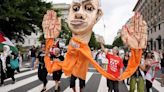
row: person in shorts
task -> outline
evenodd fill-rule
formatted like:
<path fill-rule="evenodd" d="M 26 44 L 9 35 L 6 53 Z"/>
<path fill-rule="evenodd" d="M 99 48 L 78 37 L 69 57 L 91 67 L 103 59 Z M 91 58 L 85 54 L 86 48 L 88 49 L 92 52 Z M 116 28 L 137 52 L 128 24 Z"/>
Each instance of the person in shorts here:
<path fill-rule="evenodd" d="M 53 80 L 54 80 L 56 85 L 55 86 L 55 92 L 59 90 L 60 90 L 60 86 L 59 86 L 62 73 L 62 70 L 58 70 L 58 71 L 53 72 Z M 59 48 L 54 48 L 53 52 L 54 54 L 54 56 L 52 57 L 55 63 L 55 60 L 62 61 L 64 60 L 64 58 L 61 54 L 61 52 Z"/>

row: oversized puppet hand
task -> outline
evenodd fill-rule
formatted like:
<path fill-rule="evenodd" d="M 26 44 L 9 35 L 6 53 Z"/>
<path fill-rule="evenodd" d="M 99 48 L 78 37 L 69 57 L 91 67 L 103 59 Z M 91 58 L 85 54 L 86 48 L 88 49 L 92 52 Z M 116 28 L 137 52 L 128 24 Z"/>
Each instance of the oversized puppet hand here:
<path fill-rule="evenodd" d="M 42 25 L 44 33 L 44 37 L 47 38 L 55 38 L 59 36 L 61 28 L 61 19 L 57 17 L 57 16 L 56 12 L 52 10 L 48 10 L 47 13 L 46 15 L 45 13 L 43 20 Z"/>
<path fill-rule="evenodd" d="M 143 19 L 142 15 L 139 14 L 141 13 L 135 13 L 135 15 L 130 19 L 128 23 L 124 25 L 121 32 L 121 36 L 124 43 L 131 48 L 138 49 L 142 49 L 146 48 L 147 44 L 147 25 L 145 21 Z"/>

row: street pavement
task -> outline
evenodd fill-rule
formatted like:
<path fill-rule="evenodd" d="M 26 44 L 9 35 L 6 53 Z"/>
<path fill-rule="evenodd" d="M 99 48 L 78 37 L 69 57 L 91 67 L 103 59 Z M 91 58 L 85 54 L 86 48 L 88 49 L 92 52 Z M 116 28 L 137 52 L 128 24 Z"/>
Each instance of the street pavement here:
<path fill-rule="evenodd" d="M 16 82 L 15 84 L 12 84 L 12 80 L 10 79 L 6 79 L 5 81 L 5 85 L 0 87 L 0 92 L 40 92 L 40 91 L 42 88 L 42 82 L 39 81 L 37 75 L 37 70 L 32 70 L 29 68 L 21 68 L 21 73 L 15 74 Z M 92 67 L 90 67 L 88 72 L 87 73 L 86 84 L 86 88 L 85 86 L 84 92 L 108 92 L 108 90 L 106 84 L 106 78 L 104 77 L 100 74 Z M 69 77 L 68 77 L 63 74 L 61 80 L 60 86 L 61 88 L 60 92 L 72 92 L 72 91 L 69 87 Z M 153 86 L 153 92 L 164 92 L 164 86 L 163 89 L 160 85 L 160 82 L 159 73 L 158 76 L 156 80 L 154 81 Z M 47 78 L 48 78 L 47 91 L 45 92 L 54 92 L 54 89 L 55 83 L 52 79 L 52 76 L 49 75 Z M 120 92 L 128 92 L 129 88 L 129 86 L 124 84 L 125 83 L 121 82 L 119 84 L 119 88 Z M 78 89 L 79 84 L 79 80 L 76 81 L 76 86 L 77 92 L 79 92 L 79 87 Z"/>

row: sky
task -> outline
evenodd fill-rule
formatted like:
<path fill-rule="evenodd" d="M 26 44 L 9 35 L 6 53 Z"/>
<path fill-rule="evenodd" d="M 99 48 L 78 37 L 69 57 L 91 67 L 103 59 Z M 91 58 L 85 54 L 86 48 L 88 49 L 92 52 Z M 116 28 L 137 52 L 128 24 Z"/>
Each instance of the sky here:
<path fill-rule="evenodd" d="M 101 6 L 104 14 L 100 21 L 94 26 L 93 31 L 96 33 L 94 34 L 98 34 L 104 37 L 105 43 L 106 44 L 112 45 L 111 44 L 113 43 L 114 39 L 117 35 L 118 30 L 122 28 L 122 27 L 128 20 L 128 19 L 132 17 L 134 13 L 133 14 L 133 9 L 135 6 L 138 0 L 101 0 Z M 44 1 L 55 3 L 67 3 L 69 4 L 73 1 L 71 0 L 46 0 Z M 105 28 L 104 26 L 105 24 Z"/>

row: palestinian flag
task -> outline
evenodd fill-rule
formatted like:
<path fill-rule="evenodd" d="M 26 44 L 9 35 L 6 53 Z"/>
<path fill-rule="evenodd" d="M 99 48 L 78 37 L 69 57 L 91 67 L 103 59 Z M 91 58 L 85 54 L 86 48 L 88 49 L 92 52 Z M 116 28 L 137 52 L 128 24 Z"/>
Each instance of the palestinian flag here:
<path fill-rule="evenodd" d="M 9 46 L 11 51 L 16 52 L 18 52 L 18 50 L 10 40 L 6 37 L 4 37 L 1 33 L 0 35 L 0 49 L 2 50 L 4 45 L 8 45 Z"/>
<path fill-rule="evenodd" d="M 156 72 L 160 69 L 159 64 L 160 64 L 159 61 L 153 61 L 149 67 L 150 67 L 148 71 L 146 71 L 146 74 L 145 79 L 150 80 L 148 81 L 153 82 L 156 76 Z"/>

